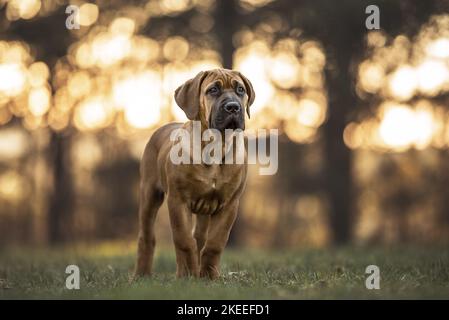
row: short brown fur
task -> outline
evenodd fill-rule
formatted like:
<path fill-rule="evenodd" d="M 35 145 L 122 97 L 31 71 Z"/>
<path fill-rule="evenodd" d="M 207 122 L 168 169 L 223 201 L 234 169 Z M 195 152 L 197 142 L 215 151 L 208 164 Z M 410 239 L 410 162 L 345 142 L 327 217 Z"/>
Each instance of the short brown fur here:
<path fill-rule="evenodd" d="M 169 138 L 172 131 L 180 127 L 192 132 L 192 120 L 184 123 L 170 123 L 158 129 L 152 136 L 145 149 L 141 163 L 138 251 L 135 276 L 151 275 L 155 243 L 154 224 L 158 210 L 166 196 L 176 253 L 177 269 L 177 277 L 200 276 L 214 279 L 219 276 L 219 263 L 221 254 L 226 245 L 231 229 L 236 218 L 240 198 L 244 189 L 247 173 L 247 164 L 241 164 L 183 164 L 175 165 L 170 161 L 169 153 L 173 143 Z M 178 88 L 175 93 L 176 102 L 185 112 L 189 119 L 201 121 L 202 130 L 209 129 L 214 100 L 206 95 L 207 87 L 217 81 L 221 82 L 222 89 L 231 95 L 236 85 L 244 85 L 245 93 L 240 100 L 249 117 L 249 107 L 254 100 L 254 91 L 249 80 L 238 72 L 224 69 L 216 69 L 201 73 Z"/>

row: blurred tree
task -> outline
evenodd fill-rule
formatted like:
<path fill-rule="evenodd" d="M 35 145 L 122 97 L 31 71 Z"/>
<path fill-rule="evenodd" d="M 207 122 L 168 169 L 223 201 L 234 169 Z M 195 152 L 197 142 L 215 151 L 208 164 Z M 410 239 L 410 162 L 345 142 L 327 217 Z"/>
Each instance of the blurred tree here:
<path fill-rule="evenodd" d="M 233 36 L 243 25 L 243 20 L 238 15 L 236 0 L 219 0 L 215 8 L 214 21 L 215 19 L 215 33 L 219 43 L 221 56 L 222 56 L 223 68 L 232 69 L 233 65 L 233 56 L 235 48 L 233 42 Z"/>
<path fill-rule="evenodd" d="M 368 31 L 365 25 L 365 21 L 368 16 L 365 12 L 366 6 L 376 4 L 380 9 L 381 29 L 392 35 L 402 33 L 411 34 L 415 33 L 431 14 L 438 12 L 441 8 L 438 1 L 357 1 L 345 0 L 341 1 L 311 0 L 296 2 L 285 0 L 278 0 L 253 11 L 247 20 L 254 24 L 258 23 L 265 13 L 276 12 L 286 21 L 290 24 L 290 28 L 298 28 L 303 31 L 302 36 L 314 39 L 318 39 L 325 49 L 327 59 L 326 68 L 326 78 L 328 101 L 328 109 L 327 120 L 322 129 L 324 148 L 325 165 L 323 175 L 323 187 L 327 192 L 329 203 L 329 218 L 332 243 L 343 244 L 349 242 L 352 238 L 354 217 L 354 190 L 352 172 L 353 163 L 351 150 L 345 145 L 343 138 L 343 132 L 349 122 L 356 117 L 363 115 L 367 116 L 372 114 L 370 110 L 360 106 L 367 104 L 357 95 L 355 87 L 356 67 L 365 53 L 365 38 Z M 276 34 L 280 38 L 285 37 L 285 32 Z M 285 184 L 288 177 L 283 177 L 282 183 Z M 297 179 L 296 175 L 290 175 L 290 179 Z"/>
<path fill-rule="evenodd" d="M 353 191 L 351 171 L 352 163 L 351 151 L 346 147 L 342 138 L 344 130 L 355 107 L 358 103 L 354 88 L 354 81 L 351 66 L 355 63 L 355 59 L 363 53 L 363 38 L 366 33 L 364 10 L 364 2 L 344 1 L 304 1 L 292 3 L 291 1 L 283 0 L 272 3 L 253 12 L 250 21 L 258 23 L 258 19 L 263 13 L 276 12 L 288 23 L 290 28 L 298 28 L 303 32 L 302 36 L 313 39 L 318 39 L 325 49 L 327 59 L 326 76 L 328 103 L 328 109 L 327 120 L 323 127 L 323 137 L 325 163 L 323 175 L 322 186 L 327 192 L 329 203 L 329 220 L 333 243 L 342 244 L 351 240 L 351 232 L 353 220 L 352 211 Z M 305 184 L 295 174 L 283 176 L 280 182 L 293 193 L 298 192 L 298 184 Z M 292 157 L 295 146 L 293 144 L 285 156 Z M 285 37 L 285 32 L 275 35 L 280 38 Z M 297 157 L 291 166 L 297 165 Z M 315 177 L 319 182 L 321 177 Z M 293 179 L 289 184 L 288 179 Z"/>
<path fill-rule="evenodd" d="M 448 178 L 446 149 L 439 146 L 436 151 L 432 148 L 430 140 L 425 153 L 430 159 L 437 153 L 438 163 L 431 171 L 423 160 L 424 154 L 411 146 L 401 150 L 393 150 L 393 155 L 383 154 L 379 170 L 379 176 L 383 179 L 380 183 L 382 191 L 378 190 L 383 195 L 379 202 L 382 207 L 381 211 L 385 220 L 392 219 L 396 232 L 395 241 L 406 242 L 415 241 L 419 238 L 416 225 L 412 232 L 410 222 L 420 206 L 426 203 L 433 203 L 425 212 L 429 220 L 437 210 L 443 226 L 448 221 L 447 200 L 448 193 L 447 184 Z M 387 10 L 382 10 L 381 27 L 391 42 L 401 39 L 410 45 L 402 45 L 406 54 L 397 65 L 388 67 L 386 73 L 391 72 L 389 78 L 383 83 L 384 87 L 391 85 L 392 74 L 405 65 L 417 68 L 416 52 L 423 49 L 421 41 L 430 41 L 429 37 L 442 36 L 440 28 L 436 27 L 436 20 L 431 19 L 431 15 L 438 15 L 444 21 L 442 14 L 449 12 L 449 1 L 405 1 L 386 6 Z M 371 118 L 378 113 L 379 106 L 386 101 L 390 101 L 407 106 L 412 110 L 420 109 L 420 104 L 430 106 L 431 112 L 438 114 L 440 106 L 447 105 L 448 101 L 447 90 L 439 90 L 431 92 L 415 88 L 410 97 L 390 96 L 377 92 L 360 94 L 359 101 L 369 107 L 365 110 L 360 110 L 357 115 L 362 118 Z M 419 82 L 428 84 L 435 74 L 434 70 L 428 78 L 423 74 L 418 75 Z M 413 82 L 412 76 L 402 81 L 406 86 Z M 394 124 L 392 133 L 401 131 L 399 124 Z M 427 30 L 427 34 L 422 39 L 419 35 Z M 425 128 L 415 128 L 423 133 Z M 365 50 L 365 55 L 370 55 L 369 50 Z M 420 58 L 426 58 L 427 51 Z M 386 5 L 381 2 L 382 9 Z M 447 123 L 443 116 L 442 122 Z M 428 32 L 431 27 L 433 32 Z M 436 116 L 438 122 L 440 116 Z"/>
<path fill-rule="evenodd" d="M 435 10 L 435 2 L 429 1 L 354 1 L 346 0 L 337 2 L 333 1 L 305 1 L 303 5 L 315 11 L 311 16 L 313 20 L 300 14 L 298 21 L 305 29 L 306 33 L 318 38 L 325 46 L 328 59 L 326 74 L 329 106 L 328 111 L 328 118 L 323 128 L 325 144 L 326 174 L 326 181 L 325 185 L 331 205 L 330 220 L 334 244 L 341 244 L 346 243 L 352 239 L 354 216 L 354 191 L 352 173 L 352 153 L 343 141 L 343 132 L 350 120 L 360 113 L 370 113 L 360 107 L 364 104 L 356 93 L 355 85 L 356 67 L 366 51 L 364 41 L 368 31 L 365 26 L 365 21 L 368 15 L 364 13 L 366 6 L 375 4 L 379 7 L 381 16 L 380 20 L 381 28 L 389 34 L 395 34 L 407 32 L 416 32 Z"/>
<path fill-rule="evenodd" d="M 333 244 L 344 244 L 351 240 L 355 215 L 353 206 L 355 198 L 352 172 L 353 168 L 353 153 L 343 142 L 343 132 L 349 122 L 364 116 L 371 116 L 379 101 L 377 95 L 366 95 L 363 99 L 358 95 L 355 84 L 356 67 L 366 52 L 365 39 L 367 32 L 365 25 L 365 7 L 374 4 L 379 6 L 381 14 L 381 28 L 390 35 L 394 36 L 399 34 L 414 35 L 431 14 L 446 11 L 448 0 L 432 1 L 392 1 L 380 0 L 375 2 L 364 0 L 357 1 L 345 0 L 340 1 L 318 0 L 291 1 L 287 0 L 268 1 L 249 10 L 245 1 L 229 0 L 217 0 L 214 7 L 212 32 L 200 32 L 191 27 L 191 22 L 201 12 L 191 5 L 178 12 L 146 18 L 140 33 L 159 40 L 175 35 L 182 35 L 194 48 L 198 43 L 211 41 L 219 50 L 224 67 L 231 69 L 234 63 L 235 35 L 244 28 L 254 28 L 273 16 L 281 17 L 283 27 L 273 33 L 273 37 L 301 37 L 318 40 L 324 48 L 327 60 L 325 73 L 328 103 L 327 120 L 323 126 L 316 144 L 323 149 L 324 165 L 317 174 L 308 174 L 302 165 L 303 151 L 308 148 L 289 141 L 282 141 L 280 167 L 277 184 L 280 197 L 279 213 L 273 245 L 282 245 L 288 241 L 288 231 L 293 228 L 295 205 L 299 194 L 326 190 L 329 206 L 329 222 Z M 49 167 L 52 171 L 52 192 L 49 196 L 48 221 L 49 241 L 54 243 L 67 240 L 68 232 L 67 227 L 71 219 L 73 199 L 73 188 L 70 158 L 74 128 L 69 127 L 61 131 L 48 128 L 51 137 L 48 149 Z M 50 14 L 37 16 L 30 20 L 1 21 L 2 39 L 13 40 L 23 40 L 36 50 L 36 59 L 43 61 L 50 67 L 50 73 L 54 75 L 57 61 L 65 57 L 71 44 L 78 40 L 65 26 L 65 7 L 61 5 Z M 135 1 L 96 1 L 104 16 L 127 9 L 142 7 L 151 2 Z M 441 151 L 441 216 L 449 217 L 445 202 L 448 192 L 447 151 Z M 119 174 L 109 177 L 114 170 L 132 170 L 136 163 L 120 163 L 116 166 L 104 167 L 100 173 L 100 180 L 112 182 L 124 178 Z M 398 209 L 409 207 L 403 203 L 414 193 L 398 191 L 392 201 L 402 202 Z M 123 187 L 110 188 L 115 195 L 123 193 Z M 0 9 L 0 16 L 5 16 L 6 5 Z M 232 234 L 231 243 L 238 234 L 237 228 Z M 52 82 L 52 94 L 57 90 Z M 127 202 L 120 210 L 131 205 Z M 360 108 L 369 104 L 372 108 Z M 162 66 L 166 62 L 156 61 Z M 152 6 L 158 1 L 151 1 Z M 111 212 L 115 208 L 107 208 Z"/>
<path fill-rule="evenodd" d="M 72 213 L 73 201 L 73 189 L 70 166 L 70 142 L 72 129 L 68 128 L 63 131 L 56 131 L 49 128 L 50 132 L 50 143 L 47 149 L 48 155 L 49 167 L 52 173 L 52 184 L 51 191 L 48 195 L 48 212 L 47 216 L 48 226 L 48 239 L 49 243 L 56 243 L 68 240 L 70 236 L 70 218 Z M 36 59 L 45 62 L 52 73 L 58 60 L 67 54 L 67 50 L 69 46 L 74 40 L 69 31 L 64 27 L 67 16 L 65 13 L 65 7 L 60 7 L 49 15 L 35 18 L 31 20 L 18 20 L 13 22 L 9 22 L 5 28 L 8 30 L 7 35 L 7 40 L 22 40 L 29 44 L 36 52 Z M 5 15 L 5 8 L 4 6 L 0 15 Z M 53 93 L 55 90 L 52 83 L 50 83 Z M 61 26 L 56 33 L 55 26 Z"/>
<path fill-rule="evenodd" d="M 50 69 L 50 83 L 52 97 L 59 88 L 55 84 L 58 64 L 66 64 L 70 46 L 88 34 L 88 28 L 83 27 L 80 32 L 68 30 L 65 25 L 68 15 L 64 12 L 69 2 L 53 1 L 41 6 L 46 7 L 45 14 L 37 14 L 29 19 L 3 19 L 7 14 L 8 5 L 0 6 L 2 40 L 19 40 L 30 46 L 35 60 L 44 62 Z M 50 126 L 44 127 L 49 133 L 49 143 L 46 149 L 49 170 L 51 174 L 51 186 L 47 197 L 47 239 L 49 243 L 57 243 L 73 239 L 74 207 L 77 202 L 74 198 L 74 184 L 72 156 L 71 152 L 72 148 L 74 135 L 77 129 L 72 120 L 62 130 L 55 130 Z M 203 30 L 192 30 L 192 21 L 199 12 L 192 3 L 181 8 L 174 3 L 167 5 L 163 10 L 164 4 L 160 1 L 94 1 L 104 17 L 103 22 L 107 23 L 115 17 L 117 12 L 122 12 L 124 16 L 128 15 L 141 20 L 142 25 L 140 32 L 157 40 L 161 40 L 174 35 L 181 35 L 192 41 L 192 48 L 209 39 Z M 128 195 L 119 205 L 102 206 L 106 218 L 112 212 L 112 218 L 121 211 L 136 207 L 129 202 L 137 200 Z M 123 196 L 124 185 L 117 184 L 109 189 L 106 198 L 119 199 Z M 109 164 L 117 170 L 135 168 L 135 163 L 122 159 L 116 164 Z M 108 177 L 113 180 L 120 179 L 120 174 L 125 174 L 133 183 L 135 176 L 122 173 Z M 145 14 L 136 14 L 136 8 L 144 9 L 151 4 L 155 10 L 144 10 Z M 99 169 L 98 180 L 105 180 L 104 167 Z M 75 113 L 70 109 L 70 120 Z M 106 235 L 113 233 L 109 230 L 105 230 Z M 168 61 L 157 61 L 162 65 Z M 203 16 L 206 10 L 203 6 L 202 11 Z M 232 33 L 229 40 L 232 44 Z"/>

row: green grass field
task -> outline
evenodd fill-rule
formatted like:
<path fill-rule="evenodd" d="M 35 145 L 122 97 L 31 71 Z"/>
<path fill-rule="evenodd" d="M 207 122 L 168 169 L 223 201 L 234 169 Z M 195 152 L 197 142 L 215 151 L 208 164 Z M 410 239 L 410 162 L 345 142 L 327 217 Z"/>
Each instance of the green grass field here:
<path fill-rule="evenodd" d="M 156 254 L 154 276 L 131 283 L 129 281 L 134 261 L 134 253 L 128 246 L 110 245 L 109 246 L 48 249 L 19 249 L 3 251 L 0 255 L 0 299 L 36 298 L 89 299 L 340 299 L 354 298 L 358 299 L 449 298 L 449 250 L 422 248 L 397 248 L 393 249 L 367 248 L 313 249 L 279 252 L 281 251 L 238 250 L 228 249 L 222 259 L 222 277 L 216 281 L 209 281 L 198 279 L 187 279 L 177 280 L 174 275 L 176 266 L 173 250 L 161 249 Z M 65 267 L 70 264 L 78 264 L 81 274 L 81 290 L 69 290 L 65 288 Z M 365 285 L 365 267 L 371 264 L 379 266 L 381 274 L 380 290 L 366 290 Z"/>

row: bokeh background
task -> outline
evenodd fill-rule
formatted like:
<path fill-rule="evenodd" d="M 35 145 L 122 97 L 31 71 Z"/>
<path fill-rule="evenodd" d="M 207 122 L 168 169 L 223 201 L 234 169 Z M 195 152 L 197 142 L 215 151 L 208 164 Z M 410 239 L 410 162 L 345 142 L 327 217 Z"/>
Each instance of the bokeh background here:
<path fill-rule="evenodd" d="M 274 0 L 100 0 L 96 1 L 30 0 L 0 0 L 0 247 L 135 239 L 137 232 L 139 161 L 146 142 L 157 127 L 170 121 L 182 121 L 186 118 L 174 102 L 173 93 L 177 86 L 201 70 L 218 67 L 239 69 L 252 81 L 256 92 L 249 128 L 279 128 L 279 170 L 275 176 L 259 176 L 257 166 L 251 166 L 247 188 L 241 203 L 239 218 L 231 235 L 230 245 L 267 248 L 312 247 L 346 244 L 448 244 L 449 237 L 449 0 L 374 1 Z M 164 243 L 172 241 L 165 205 L 157 220 L 158 241 Z M 365 8 L 373 3 L 380 7 L 380 30 L 367 31 Z M 79 6 L 79 29 L 67 30 L 65 9 L 70 4 Z"/>

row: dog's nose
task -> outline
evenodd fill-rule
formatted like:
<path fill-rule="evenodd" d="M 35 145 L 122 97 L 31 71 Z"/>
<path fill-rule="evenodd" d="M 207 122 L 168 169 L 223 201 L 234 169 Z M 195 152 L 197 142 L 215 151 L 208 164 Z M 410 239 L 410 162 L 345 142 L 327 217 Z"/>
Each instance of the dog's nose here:
<path fill-rule="evenodd" d="M 229 113 L 236 113 L 240 111 L 240 104 L 238 102 L 232 101 L 224 104 L 224 109 Z"/>

